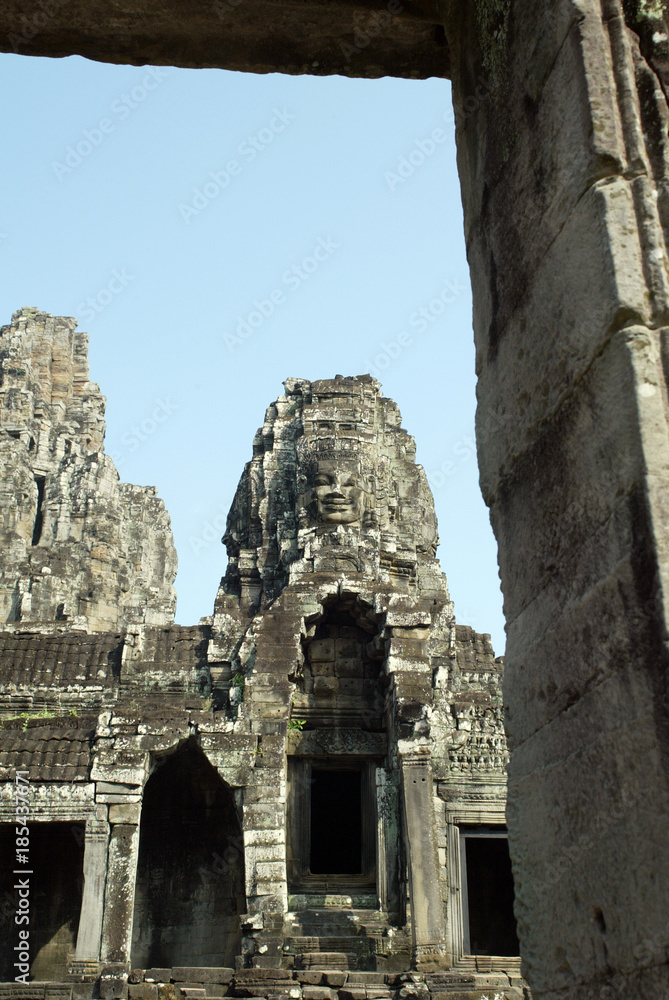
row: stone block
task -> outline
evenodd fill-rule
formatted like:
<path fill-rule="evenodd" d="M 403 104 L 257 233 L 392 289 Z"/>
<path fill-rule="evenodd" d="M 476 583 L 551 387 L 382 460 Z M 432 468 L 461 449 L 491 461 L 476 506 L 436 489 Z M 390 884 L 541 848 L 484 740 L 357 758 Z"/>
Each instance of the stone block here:
<path fill-rule="evenodd" d="M 359 971 L 353 970 L 349 972 L 347 982 L 349 985 L 358 984 L 385 984 L 385 973 L 378 971 Z"/>
<path fill-rule="evenodd" d="M 45 988 L 45 983 L 16 984 L 18 983 L 2 983 L 0 986 L 0 1000 L 43 1000 Z"/>
<path fill-rule="evenodd" d="M 129 1000 L 157 1000 L 158 994 L 158 989 L 157 985 L 144 982 L 140 984 L 129 984 L 128 989 L 128 996 Z"/>
<path fill-rule="evenodd" d="M 296 970 L 294 974 L 297 981 L 305 985 L 315 986 L 320 985 L 323 980 L 323 973 L 319 970 L 307 970 Z"/>
<path fill-rule="evenodd" d="M 339 682 L 336 677 L 322 676 L 318 676 L 314 677 L 314 696 L 332 696 L 336 695 L 339 689 Z"/>
<path fill-rule="evenodd" d="M 129 794 L 131 795 L 140 794 L 140 790 L 138 786 L 119 782 L 110 782 L 101 780 L 96 782 L 96 795 L 99 793 L 123 795 Z"/>
<path fill-rule="evenodd" d="M 337 992 L 333 989 L 323 986 L 309 986 L 307 985 L 303 987 L 302 994 L 305 1000 L 336 1000 L 337 996 Z"/>
<path fill-rule="evenodd" d="M 167 983 L 161 984 L 160 982 L 157 986 L 158 1000 L 181 1000 L 179 991 L 174 984 Z"/>
<path fill-rule="evenodd" d="M 141 797 L 139 794 L 133 795 L 126 793 L 121 794 L 101 793 L 96 793 L 96 802 L 98 803 L 110 805 L 121 804 L 125 804 L 129 802 L 141 802 Z"/>
<path fill-rule="evenodd" d="M 361 642 L 349 637 L 335 639 L 335 654 L 338 660 L 341 658 L 359 661 L 361 657 L 362 647 Z"/>
<path fill-rule="evenodd" d="M 263 997 L 267 998 L 270 994 L 279 1000 L 288 1000 L 291 996 L 291 988 L 288 984 L 284 987 L 279 987 L 270 982 L 265 984 L 257 982 L 243 985 L 235 985 L 233 989 L 233 995 L 236 997 Z M 296 992 L 299 997 L 299 989 Z"/>
<path fill-rule="evenodd" d="M 145 970 L 144 975 L 145 981 L 154 981 L 158 983 L 170 983 L 172 976 L 172 972 L 171 968 L 161 968 L 156 967 Z"/>
<path fill-rule="evenodd" d="M 99 988 L 100 1000 L 128 1000 L 128 984 L 126 978 L 108 976 L 101 978 Z"/>
<path fill-rule="evenodd" d="M 91 1000 L 98 993 L 97 984 L 86 982 L 72 984 L 72 1000 Z"/>
<path fill-rule="evenodd" d="M 355 678 L 362 677 L 364 668 L 363 661 L 359 658 L 337 658 L 335 665 L 335 670 L 337 675 L 341 678 Z"/>
<path fill-rule="evenodd" d="M 343 971 L 333 970 L 323 972 L 323 979 L 327 986 L 336 989 L 341 988 L 347 981 L 349 973 Z"/>
<path fill-rule="evenodd" d="M 217 984 L 229 983 L 234 974 L 234 970 L 226 967 L 173 967 L 171 977 L 175 982 L 182 981 L 196 982 L 204 984 L 210 983 Z"/>
<path fill-rule="evenodd" d="M 134 803 L 116 804 L 109 806 L 109 822 L 112 824 L 138 824 L 140 820 L 140 814 L 141 806 L 139 802 Z"/>
<path fill-rule="evenodd" d="M 270 982 L 292 979 L 292 974 L 290 970 L 278 968 L 253 968 L 255 969 L 242 970 L 235 972 L 235 985 L 257 982 Z"/>
<path fill-rule="evenodd" d="M 312 662 L 330 661 L 335 659 L 335 644 L 333 639 L 322 639 L 320 640 L 313 640 L 309 645 L 309 657 Z"/>

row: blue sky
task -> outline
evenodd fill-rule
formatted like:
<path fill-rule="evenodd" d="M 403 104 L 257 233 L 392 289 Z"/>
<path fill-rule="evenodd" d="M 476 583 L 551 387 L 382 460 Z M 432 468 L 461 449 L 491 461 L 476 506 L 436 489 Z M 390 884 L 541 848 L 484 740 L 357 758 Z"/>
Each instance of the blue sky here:
<path fill-rule="evenodd" d="M 470 288 L 464 250 L 449 85 L 446 81 L 354 80 L 103 65 L 76 58 L 53 60 L 4 56 L 0 64 L 4 88 L 5 184 L 0 218 L 1 324 L 23 305 L 77 318 L 90 335 L 90 373 L 107 397 L 107 451 L 115 458 L 123 481 L 156 485 L 170 512 L 179 558 L 177 621 L 191 624 L 210 612 L 226 559 L 220 539 L 227 510 L 265 409 L 280 393 L 285 377 L 321 378 L 372 372 L 399 406 L 434 492 L 441 537 L 439 553 L 460 621 L 492 635 L 497 654 L 505 648 L 495 542 L 479 490 L 474 444 L 475 381 Z"/>

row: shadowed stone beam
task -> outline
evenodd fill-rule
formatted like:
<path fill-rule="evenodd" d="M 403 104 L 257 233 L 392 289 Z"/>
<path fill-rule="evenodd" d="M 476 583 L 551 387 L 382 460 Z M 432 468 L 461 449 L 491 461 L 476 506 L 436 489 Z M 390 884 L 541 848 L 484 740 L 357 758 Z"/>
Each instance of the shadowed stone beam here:
<path fill-rule="evenodd" d="M 104 62 L 220 68 L 261 73 L 274 72 L 375 78 L 385 75 L 416 78 L 447 75 L 448 53 L 437 0 L 286 0 L 201 0 L 186 5 L 178 0 L 151 0 L 134 4 L 123 0 L 44 0 L 36 5 L 25 0 L 6 0 L 0 13 L 0 50 L 28 55 L 61 56 L 76 54 Z"/>

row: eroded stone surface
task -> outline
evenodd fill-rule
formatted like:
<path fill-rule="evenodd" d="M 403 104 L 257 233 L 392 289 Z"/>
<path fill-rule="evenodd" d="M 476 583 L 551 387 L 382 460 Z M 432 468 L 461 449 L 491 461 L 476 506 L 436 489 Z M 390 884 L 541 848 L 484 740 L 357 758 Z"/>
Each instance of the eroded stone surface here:
<path fill-rule="evenodd" d="M 27 55 L 60 56 L 75 54 L 107 62 L 220 68 L 242 71 L 324 75 L 331 74 L 372 78 L 387 75 L 417 79 L 448 74 L 448 52 L 437 3 L 432 0 L 385 0 L 381 3 L 364 0 L 335 0 L 293 3 L 282 0 L 209 0 L 186 9 L 174 0 L 156 0 L 138 7 L 116 0 L 110 3 L 87 0 L 57 0 L 36 9 L 22 0 L 10 0 L 0 13 L 0 49 Z"/>
<path fill-rule="evenodd" d="M 423 975 L 459 963 L 464 955 L 460 826 L 486 823 L 504 829 L 506 751 L 502 725 L 501 660 L 496 660 L 488 637 L 456 623 L 445 578 L 436 559 L 437 528 L 432 497 L 397 408 L 369 375 L 318 381 L 286 380 L 286 394 L 271 405 L 233 502 L 225 536 L 230 560 L 211 617 L 194 626 L 136 624 L 88 635 L 59 620 L 13 624 L 0 633 L 1 712 L 20 716 L 0 727 L 0 834 L 10 849 L 14 805 L 12 776 L 18 768 L 30 775 L 32 822 L 76 829 L 83 862 L 72 852 L 68 880 L 81 887 L 81 900 L 72 899 L 66 940 L 42 950 L 43 967 L 61 980 L 67 955 L 80 998 L 104 965 L 99 995 L 282 997 L 291 1000 L 429 1000 L 431 986 Z M 518 956 L 495 960 L 495 969 L 519 972 Z M 337 853 L 348 828 L 354 831 L 342 857 Z M 416 978 L 396 979 L 413 964 Z M 307 820 L 321 809 L 320 828 Z M 77 883 L 77 863 L 86 877 Z"/>
<path fill-rule="evenodd" d="M 0 455 L 0 621 L 8 623 L 38 621 L 75 622 L 82 630 L 111 631 L 132 623 L 167 624 L 173 621 L 176 597 L 172 584 L 177 571 L 169 517 L 155 488 L 121 483 L 113 461 L 104 453 L 104 399 L 97 385 L 88 379 L 87 335 L 76 330 L 76 321 L 24 308 L 15 314 L 11 325 L 0 329 Z"/>

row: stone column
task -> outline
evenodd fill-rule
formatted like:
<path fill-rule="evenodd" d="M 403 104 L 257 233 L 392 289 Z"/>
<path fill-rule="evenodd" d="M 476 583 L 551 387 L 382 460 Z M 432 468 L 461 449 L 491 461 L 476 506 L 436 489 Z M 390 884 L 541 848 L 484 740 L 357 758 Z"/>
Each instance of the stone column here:
<path fill-rule="evenodd" d="M 667 378 L 669 331 L 669 271 L 667 265 L 667 105 L 663 88 L 667 32 L 660 3 L 626 2 L 627 25 L 621 0 L 451 2 L 445 22 L 453 72 L 458 158 L 473 288 L 479 403 L 477 429 L 481 484 L 497 538 L 508 635 L 504 684 L 510 751 L 508 819 L 521 949 L 534 998 L 624 996 L 626 1000 L 665 995 L 669 981 L 665 956 L 669 941 L 669 657 L 667 647 L 669 579 L 669 447 Z"/>
<path fill-rule="evenodd" d="M 445 930 L 444 915 L 434 823 L 433 786 L 429 747 L 413 745 L 404 751 L 400 746 L 400 756 L 406 842 L 409 871 L 413 948 L 413 962 L 419 971 L 432 971 L 446 964 L 444 952 Z"/>
<path fill-rule="evenodd" d="M 95 963 L 99 962 L 101 941 L 109 838 L 109 827 L 104 808 L 104 818 L 97 817 L 89 820 L 86 825 L 84 845 L 83 871 L 84 881 L 81 910 L 76 946 L 75 959 L 76 963 Z"/>
<path fill-rule="evenodd" d="M 128 805 L 113 805 L 109 807 L 109 818 L 111 826 L 101 951 L 101 961 L 109 963 L 131 963 L 132 930 L 139 842 L 139 804 L 133 803 Z"/>
<path fill-rule="evenodd" d="M 391 921 L 400 923 L 398 891 L 401 852 L 399 840 L 400 834 L 398 822 L 399 813 L 398 790 L 395 776 L 392 771 L 379 767 L 376 771 L 377 804 L 378 820 L 377 866 L 378 894 L 381 908 L 388 913 Z"/>

